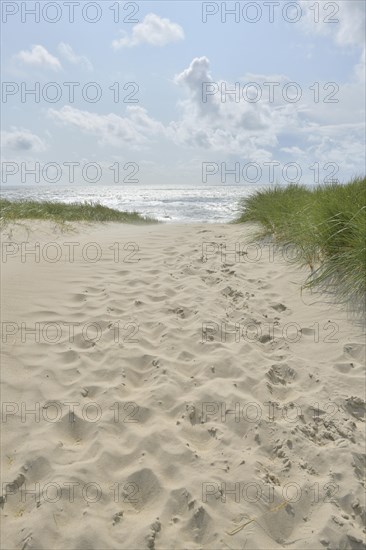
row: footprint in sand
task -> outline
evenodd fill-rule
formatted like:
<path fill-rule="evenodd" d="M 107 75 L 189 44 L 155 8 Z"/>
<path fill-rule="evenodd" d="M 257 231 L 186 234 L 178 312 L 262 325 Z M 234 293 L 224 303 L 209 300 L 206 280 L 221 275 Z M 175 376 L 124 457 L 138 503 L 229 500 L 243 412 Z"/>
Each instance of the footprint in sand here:
<path fill-rule="evenodd" d="M 7 484 L 4 484 L 4 489 L 5 489 L 4 493 L 0 498 L 0 508 L 3 508 L 5 503 L 6 503 L 6 495 L 9 494 L 16 494 L 25 482 L 26 478 L 23 474 L 19 474 L 16 479 L 12 482 Z"/>
<path fill-rule="evenodd" d="M 353 397 L 346 398 L 345 401 L 345 407 L 348 412 L 353 416 L 359 420 L 365 421 L 366 411 L 366 402 L 360 398 L 352 396 Z"/>
<path fill-rule="evenodd" d="M 171 312 L 177 315 L 181 318 L 183 319 L 187 316 L 186 315 L 184 308 L 180 307 L 178 307 L 174 309 L 169 309 L 169 312 Z"/>
<path fill-rule="evenodd" d="M 272 308 L 273 309 L 278 312 L 282 312 L 286 310 L 287 310 L 287 308 L 284 304 L 280 303 L 276 303 L 274 304 L 270 304 Z"/>
<path fill-rule="evenodd" d="M 363 481 L 365 477 L 366 465 L 366 454 L 358 453 L 354 452 L 352 453 L 353 461 L 353 466 L 355 471 L 356 477 L 362 481 Z"/>
<path fill-rule="evenodd" d="M 209 533 L 212 529 L 212 524 L 213 522 L 211 517 L 208 513 L 203 506 L 199 506 L 194 512 L 187 526 L 188 530 L 191 532 L 193 531 L 196 542 L 203 542 L 205 535 Z"/>
<path fill-rule="evenodd" d="M 354 370 L 354 364 L 352 363 L 336 363 L 334 366 L 335 369 L 339 372 L 343 373 L 344 374 L 348 374 L 353 368 Z"/>
<path fill-rule="evenodd" d="M 234 302 L 241 298 L 244 298 L 244 296 L 242 292 L 236 290 L 229 286 L 227 286 L 220 292 L 227 298 L 232 298 Z"/>
<path fill-rule="evenodd" d="M 152 470 L 148 468 L 144 468 L 131 474 L 126 480 L 125 487 L 124 501 L 133 505 L 136 510 L 141 510 L 147 506 L 151 506 L 152 502 L 158 497 L 162 490 L 162 487 L 158 479 Z M 131 486 L 133 490 L 132 492 Z"/>
<path fill-rule="evenodd" d="M 266 373 L 266 377 L 270 380 L 272 384 L 277 385 L 284 385 L 290 384 L 294 381 L 296 377 L 296 373 L 292 368 L 285 364 L 283 365 L 272 365 L 268 372 Z"/>
<path fill-rule="evenodd" d="M 346 345 L 345 345 L 343 349 L 344 353 L 348 355 L 357 360 L 361 361 L 362 363 L 365 361 L 365 357 L 366 347 L 364 344 L 350 343 Z"/>

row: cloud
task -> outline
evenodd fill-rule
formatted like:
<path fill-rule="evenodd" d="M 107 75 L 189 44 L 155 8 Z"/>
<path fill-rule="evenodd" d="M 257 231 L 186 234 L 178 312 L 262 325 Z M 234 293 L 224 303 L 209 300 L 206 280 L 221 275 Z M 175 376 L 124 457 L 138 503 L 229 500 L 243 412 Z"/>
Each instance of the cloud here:
<path fill-rule="evenodd" d="M 1 131 L 1 139 L 2 147 L 13 150 L 21 152 L 42 152 L 46 150 L 46 146 L 42 139 L 28 130 L 24 129 L 19 129 L 15 127 L 12 127 L 11 131 Z"/>
<path fill-rule="evenodd" d="M 41 45 L 33 45 L 31 51 L 24 50 L 20 51 L 15 57 L 23 63 L 35 66 L 47 67 L 57 71 L 62 68 L 60 63 L 58 59 L 51 54 Z"/>
<path fill-rule="evenodd" d="M 174 81 L 178 84 L 183 84 L 187 85 L 193 91 L 197 88 L 197 84 L 200 88 L 203 81 L 213 82 L 213 80 L 211 75 L 209 71 L 210 64 L 209 59 L 205 56 L 193 59 L 189 67 L 183 70 L 180 74 L 176 75 Z"/>
<path fill-rule="evenodd" d="M 352 46 L 361 48 L 362 52 L 360 62 L 355 68 L 355 74 L 361 81 L 365 79 L 365 37 L 366 15 L 366 3 L 361 0 L 349 0 L 336 3 L 325 0 L 320 0 L 319 7 L 319 20 L 317 21 L 315 16 L 314 5 L 306 0 L 300 0 L 300 4 L 304 14 L 303 23 L 305 29 L 309 32 L 330 36 L 332 36 L 335 42 L 342 47 Z M 338 20 L 338 22 L 329 22 L 333 20 Z"/>
<path fill-rule="evenodd" d="M 179 120 L 171 123 L 169 127 L 172 139 L 178 144 L 231 154 L 241 154 L 266 160 L 271 158 L 271 149 L 278 144 L 278 135 L 284 128 L 288 130 L 301 124 L 300 118 L 301 106 L 289 104 L 269 105 L 265 99 L 256 103 L 244 100 L 242 94 L 245 84 L 252 81 L 255 75 L 251 75 L 242 82 L 232 83 L 224 81 L 214 81 L 210 71 L 210 64 L 207 57 L 200 57 L 192 60 L 189 67 L 176 76 L 174 80 L 176 84 L 185 88 L 188 92 L 188 99 L 180 103 L 182 114 Z M 235 90 L 239 90 L 239 101 L 231 94 L 221 94 L 221 90 Z M 281 76 L 281 81 L 288 81 L 287 77 Z M 268 76 L 268 81 L 274 81 L 274 77 Z M 261 81 L 265 80 L 263 75 L 259 75 Z M 209 92 L 203 94 L 203 89 Z M 251 94 L 247 93 L 250 100 Z"/>
<path fill-rule="evenodd" d="M 350 44 L 364 46 L 365 39 L 364 35 L 366 7 L 366 3 L 358 0 L 350 0 L 340 3 L 329 3 L 328 0 L 320 0 L 318 7 L 319 15 L 313 5 L 306 0 L 299 0 L 303 15 L 303 20 L 307 30 L 316 33 L 333 36 L 336 42 L 342 45 L 346 45 Z"/>
<path fill-rule="evenodd" d="M 213 79 L 210 73 L 210 64 L 207 57 L 203 56 L 203 57 L 193 59 L 189 67 L 184 70 L 179 74 L 175 76 L 174 81 L 177 84 L 187 87 L 197 107 L 201 110 L 202 105 L 202 113 L 208 112 L 210 110 L 217 112 L 217 104 L 213 99 L 213 95 L 207 94 L 205 104 L 202 100 L 203 92 L 203 84 L 206 84 L 208 88 L 213 83 Z"/>
<path fill-rule="evenodd" d="M 205 160 L 220 159 L 238 159 L 242 162 L 253 162 L 260 163 L 278 161 L 284 164 L 289 161 L 301 163 L 310 178 L 313 174 L 308 168 L 316 162 L 321 163 L 323 167 L 330 163 L 342 162 L 341 171 L 358 172 L 363 163 L 364 153 L 362 149 L 364 126 L 359 117 L 363 107 L 360 82 L 342 85 L 338 94 L 345 100 L 334 104 L 314 103 L 314 93 L 305 86 L 300 102 L 292 103 L 286 99 L 282 88 L 292 80 L 285 75 L 244 74 L 237 83 L 214 79 L 208 57 L 197 57 L 173 79 L 185 94 L 185 98 L 178 103 L 178 112 L 176 118 L 165 124 L 151 117 L 145 108 L 138 106 L 128 106 L 124 117 L 114 113 L 102 114 L 79 110 L 71 106 L 65 106 L 59 110 L 50 109 L 49 114 L 54 120 L 80 130 L 87 135 L 96 136 L 99 145 L 116 147 L 117 151 L 131 149 L 145 151 L 153 146 L 160 151 L 169 150 L 169 158 L 173 158 L 175 150 L 180 156 L 196 154 Z M 253 102 L 250 93 L 247 100 L 243 99 L 242 91 L 249 82 L 260 84 L 263 94 L 258 101 Z M 230 95 L 223 100 L 221 89 L 233 90 L 240 85 L 240 102 Z M 213 91 L 206 103 L 202 99 L 202 83 L 207 83 Z M 268 102 L 269 83 L 277 83 L 274 102 Z"/>
<path fill-rule="evenodd" d="M 301 126 L 301 106 L 287 104 L 282 100 L 282 104 L 271 106 L 264 100 L 258 103 L 243 101 L 237 103 L 228 96 L 228 102 L 222 102 L 220 92 L 209 95 L 206 102 L 202 101 L 202 82 L 219 87 L 223 84 L 229 89 L 233 89 L 233 84 L 225 81 L 214 82 L 210 70 L 210 63 L 207 57 L 194 58 L 188 67 L 175 77 L 175 83 L 187 91 L 189 97 L 179 103 L 179 118 L 165 125 L 149 116 L 148 112 L 140 106 L 128 106 L 125 117 L 112 113 L 105 115 L 80 110 L 70 106 L 65 106 L 59 110 L 50 109 L 49 114 L 52 118 L 64 124 L 79 128 L 83 132 L 97 136 L 101 145 L 109 144 L 118 147 L 144 148 L 159 138 L 164 138 L 180 146 L 208 151 L 219 151 L 228 154 L 244 154 L 252 158 L 269 160 L 272 154 L 271 149 L 278 145 L 278 135 L 284 131 L 288 132 Z"/>
<path fill-rule="evenodd" d="M 89 71 L 93 71 L 93 65 L 87 57 L 83 55 L 77 55 L 69 44 L 62 42 L 58 46 L 58 50 L 61 55 L 68 61 L 73 64 L 77 65 L 81 65 L 85 67 Z"/>
<path fill-rule="evenodd" d="M 359 122 L 360 114 L 363 110 L 361 83 L 345 84 L 340 87 L 338 96 L 344 100 L 333 105 L 331 110 L 324 102 L 315 103 L 312 91 L 305 87 L 301 88 L 302 98 L 297 102 L 287 101 L 283 90 L 292 79 L 282 74 L 275 75 L 245 74 L 236 82 L 229 82 L 222 80 L 214 80 L 211 73 L 209 60 L 205 57 L 194 58 L 189 66 L 174 78 L 175 83 L 185 89 L 188 95 L 187 99 L 180 102 L 181 116 L 169 124 L 171 140 L 178 145 L 200 150 L 204 149 L 206 155 L 216 152 L 225 157 L 261 163 L 274 160 L 288 161 L 288 157 L 307 166 L 318 163 L 338 162 L 342 159 L 342 169 L 348 170 L 357 171 L 364 161 L 363 142 L 364 124 Z M 257 101 L 252 102 L 252 94 L 248 93 L 243 96 L 243 91 L 250 82 L 258 84 L 263 96 Z M 202 90 L 202 83 L 207 83 L 213 93 L 203 103 Z M 222 94 L 221 90 L 231 91 L 236 89 L 240 89 L 239 102 L 235 96 Z M 273 102 L 268 101 L 271 88 L 270 83 L 275 83 Z M 326 140 L 327 135 L 331 135 L 331 140 Z M 345 140 L 345 134 L 351 138 Z"/>
<path fill-rule="evenodd" d="M 366 58 L 366 48 L 364 48 L 361 58 L 358 64 L 356 65 L 355 69 L 355 73 L 357 77 L 360 82 L 365 82 L 366 74 L 365 76 Z"/>
<path fill-rule="evenodd" d="M 179 41 L 184 39 L 184 32 L 182 27 L 166 18 L 162 18 L 155 14 L 151 13 L 145 16 L 144 20 L 133 27 L 131 36 L 128 36 L 126 32 L 120 39 L 117 39 L 112 42 L 112 47 L 116 50 L 126 47 L 134 47 L 141 44 L 149 44 L 153 46 L 164 46 L 170 43 Z"/>
<path fill-rule="evenodd" d="M 352 177 L 358 174 L 364 174 L 365 153 L 364 146 L 364 123 L 353 123 L 355 124 L 323 125 L 315 125 L 307 130 L 307 141 L 305 145 L 307 154 L 309 161 L 314 161 L 314 159 L 324 167 L 331 163 L 338 167 L 340 173 L 347 173 Z M 328 168 L 328 175 L 331 167 Z M 335 177 L 339 177 L 338 172 Z"/>
<path fill-rule="evenodd" d="M 112 145 L 117 147 L 126 146 L 136 149 L 149 143 L 152 138 L 165 133 L 164 125 L 149 117 L 145 109 L 138 106 L 127 106 L 127 116 L 123 117 L 112 113 L 105 115 L 90 112 L 77 109 L 70 106 L 64 106 L 59 110 L 49 109 L 48 113 L 50 117 L 66 125 L 70 125 L 90 134 L 97 136 L 100 145 Z"/>

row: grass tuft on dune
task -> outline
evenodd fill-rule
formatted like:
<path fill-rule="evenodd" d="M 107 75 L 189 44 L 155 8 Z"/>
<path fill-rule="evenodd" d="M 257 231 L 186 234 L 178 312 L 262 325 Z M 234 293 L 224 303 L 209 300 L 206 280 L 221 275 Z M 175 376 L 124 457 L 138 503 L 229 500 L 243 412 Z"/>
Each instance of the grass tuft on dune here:
<path fill-rule="evenodd" d="M 310 288 L 317 286 L 334 289 L 341 300 L 364 301 L 366 288 L 366 177 L 357 177 L 346 184 L 334 183 L 320 185 L 313 188 L 295 184 L 284 186 L 277 185 L 268 189 L 261 190 L 242 200 L 242 213 L 237 222 L 255 222 L 260 224 L 260 229 L 255 236 L 256 240 L 271 237 L 278 246 L 293 245 L 299 251 L 298 260 L 301 265 L 308 265 L 312 270 L 304 286 Z"/>
<path fill-rule="evenodd" d="M 96 202 L 70 203 L 55 202 L 47 201 L 41 202 L 28 200 L 10 201 L 6 199 L 0 199 L 0 217 L 2 223 L 14 222 L 20 220 L 46 220 L 59 223 L 72 222 L 108 222 L 131 223 L 135 224 L 140 223 L 158 223 L 154 219 L 142 216 L 135 212 L 132 213 L 115 210 Z"/>

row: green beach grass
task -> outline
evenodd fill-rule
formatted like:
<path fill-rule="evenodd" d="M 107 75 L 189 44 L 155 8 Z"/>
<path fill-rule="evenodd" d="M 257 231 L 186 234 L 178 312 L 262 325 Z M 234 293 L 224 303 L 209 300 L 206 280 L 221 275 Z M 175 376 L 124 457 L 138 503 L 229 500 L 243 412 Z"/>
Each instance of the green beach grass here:
<path fill-rule="evenodd" d="M 261 190 L 242 200 L 242 213 L 237 222 L 255 222 L 260 224 L 260 228 L 256 234 L 254 239 L 272 238 L 278 246 L 292 245 L 297 249 L 299 263 L 310 267 L 311 272 L 304 285 L 310 289 L 316 286 L 335 291 L 341 300 L 350 300 L 355 303 L 364 303 L 366 288 L 366 177 L 358 177 L 346 184 L 333 183 L 321 185 L 312 188 L 295 184 L 284 186 L 277 185 L 268 189 Z"/>
<path fill-rule="evenodd" d="M 27 200 L 11 201 L 4 199 L 0 199 L 0 217 L 2 225 L 11 222 L 16 222 L 20 220 L 45 220 L 63 224 L 67 222 L 113 222 L 139 224 L 146 223 L 159 223 L 151 218 L 145 217 L 135 212 L 132 213 L 124 212 L 109 208 L 98 203 L 89 202 L 68 204 L 60 202 L 56 202 L 46 201 L 42 202 Z"/>

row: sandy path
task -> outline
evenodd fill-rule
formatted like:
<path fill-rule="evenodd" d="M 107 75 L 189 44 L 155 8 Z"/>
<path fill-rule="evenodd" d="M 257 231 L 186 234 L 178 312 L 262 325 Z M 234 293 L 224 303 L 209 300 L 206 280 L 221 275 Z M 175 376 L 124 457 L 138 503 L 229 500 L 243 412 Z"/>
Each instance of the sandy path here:
<path fill-rule="evenodd" d="M 39 258 L 26 253 L 24 230 L 17 228 L 3 240 L 2 325 L 3 350 L 2 387 L 2 480 L 5 496 L 2 506 L 2 548 L 7 549 L 211 549 L 362 549 L 365 536 L 361 527 L 366 515 L 364 497 L 364 353 L 362 331 L 342 310 L 326 303 L 326 298 L 299 291 L 304 275 L 277 255 L 274 260 L 267 246 L 260 250 L 240 248 L 247 228 L 227 225 L 155 226 L 96 225 L 72 234 L 54 233 L 47 224 L 34 224 L 27 247 L 39 242 Z M 232 251 L 237 242 L 237 254 L 220 254 L 220 243 Z"/>

